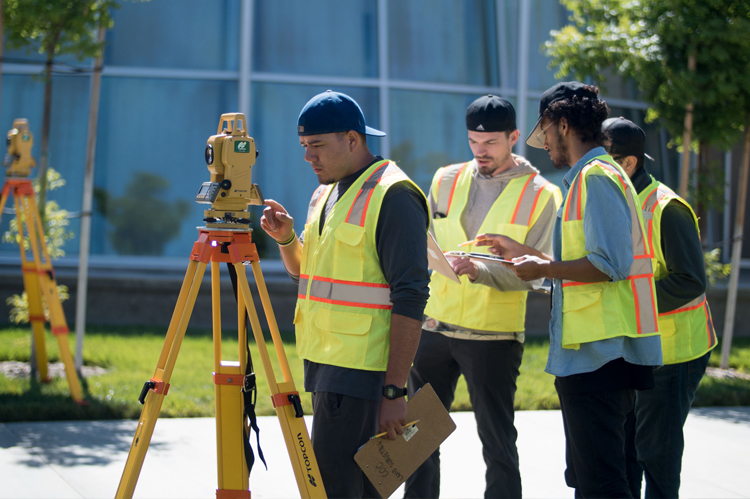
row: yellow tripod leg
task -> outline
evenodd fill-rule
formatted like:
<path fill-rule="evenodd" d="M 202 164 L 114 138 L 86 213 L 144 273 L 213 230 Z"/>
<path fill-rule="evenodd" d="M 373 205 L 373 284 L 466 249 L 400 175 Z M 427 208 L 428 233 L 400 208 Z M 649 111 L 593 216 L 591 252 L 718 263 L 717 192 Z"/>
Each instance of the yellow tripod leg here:
<path fill-rule="evenodd" d="M 211 262 L 212 290 L 212 301 L 214 356 L 214 373 L 216 413 L 215 417 L 217 437 L 217 465 L 218 487 L 216 493 L 217 499 L 221 499 L 225 497 L 250 499 L 249 484 L 249 473 L 245 460 L 243 427 L 245 429 L 243 396 L 242 391 L 246 361 L 244 353 L 244 312 L 238 328 L 239 332 L 240 361 L 221 361 L 221 338 L 219 262 Z"/>
<path fill-rule="evenodd" d="M 115 498 L 132 498 L 164 397 L 167 392 L 170 380 L 174 367 L 205 271 L 206 263 L 190 260 L 188 267 L 153 378 L 145 385 L 141 395 L 141 400 L 144 406 L 131 446 L 121 480 Z"/>
<path fill-rule="evenodd" d="M 263 278 L 259 262 L 255 261 L 252 265 L 257 287 L 259 291 L 285 380 L 283 383 L 277 383 L 259 321 L 257 312 L 252 299 L 244 267 L 240 262 L 236 264 L 238 288 L 242 291 L 242 297 L 248 311 L 254 336 L 256 340 L 276 411 L 285 440 L 300 493 L 302 499 L 327 497 L 302 412 L 298 394 L 293 381 Z"/>
<path fill-rule="evenodd" d="M 30 244 L 36 265 L 38 280 L 49 314 L 51 330 L 57 341 L 60 353 L 60 358 L 64 366 L 71 396 L 79 404 L 83 403 L 82 391 L 71 353 L 68 338 L 69 331 L 61 304 L 55 279 L 41 224 L 36 207 L 36 203 L 33 195 L 24 196 L 23 208 L 27 226 Z"/>
<path fill-rule="evenodd" d="M 29 226 L 29 233 L 34 226 L 28 222 L 28 211 L 25 203 L 17 194 L 14 198 L 17 226 L 20 240 L 19 244 L 21 255 L 24 286 L 27 297 L 27 305 L 34 343 L 34 350 L 36 354 L 37 368 L 42 382 L 50 382 L 48 371 L 48 359 L 46 351 L 45 331 L 44 327 L 46 322 L 38 266 L 35 261 L 27 262 L 26 251 L 23 243 L 24 239 L 24 227 Z M 31 216 L 36 215 L 32 212 Z"/>

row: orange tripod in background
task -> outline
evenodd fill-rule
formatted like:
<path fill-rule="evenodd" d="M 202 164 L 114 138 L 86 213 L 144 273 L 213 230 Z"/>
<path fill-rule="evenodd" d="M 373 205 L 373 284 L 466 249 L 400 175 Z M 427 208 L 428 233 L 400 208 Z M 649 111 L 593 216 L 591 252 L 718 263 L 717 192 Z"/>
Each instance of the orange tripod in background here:
<path fill-rule="evenodd" d="M 48 362 L 45 344 L 45 303 L 48 311 L 52 334 L 56 337 L 72 398 L 78 403 L 84 405 L 80 383 L 75 368 L 68 340 L 69 331 L 61 304 L 42 225 L 39 216 L 32 182 L 28 177 L 31 168 L 35 166 L 35 162 L 30 153 L 33 142 L 33 138 L 26 119 L 17 119 L 8 135 L 8 153 L 3 162 L 7 176 L 0 195 L 0 214 L 4 208 L 9 197 L 13 195 L 18 232 L 24 285 L 27 296 L 29 317 L 31 325 L 40 377 L 43 382 L 49 382 Z M 28 235 L 29 249 L 25 247 L 24 234 Z"/>

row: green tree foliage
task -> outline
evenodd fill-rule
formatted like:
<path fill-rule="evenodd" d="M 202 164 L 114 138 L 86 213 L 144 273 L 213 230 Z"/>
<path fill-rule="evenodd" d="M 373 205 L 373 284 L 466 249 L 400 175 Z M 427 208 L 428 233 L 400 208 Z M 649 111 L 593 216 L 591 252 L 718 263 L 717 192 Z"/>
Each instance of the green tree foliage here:
<path fill-rule="evenodd" d="M 66 240 L 73 238 L 74 234 L 68 228 L 69 222 L 68 211 L 60 208 L 57 202 L 49 199 L 45 204 L 44 214 L 46 222 L 43 226 L 45 233 L 45 241 L 50 259 L 55 260 L 65 255 L 64 246 Z M 10 306 L 10 320 L 15 323 L 28 323 L 28 303 L 26 291 L 20 295 L 16 294 L 6 299 L 6 304 Z M 27 231 L 24 229 L 24 237 L 22 242 L 18 229 L 18 216 L 10 220 L 9 230 L 4 233 L 2 237 L 3 243 L 23 245 L 24 251 L 30 252 L 30 244 Z M 58 172 L 49 167 L 46 176 L 49 191 L 65 186 L 65 181 Z M 58 285 L 58 291 L 61 303 L 69 297 L 67 286 Z M 37 202 L 39 204 L 40 180 L 38 176 L 33 182 Z M 45 303 L 45 314 L 48 319 L 48 312 Z"/>
<path fill-rule="evenodd" d="M 561 0 L 572 13 L 571 24 L 558 31 L 553 31 L 551 40 L 545 44 L 552 66 L 558 68 L 557 77 L 572 75 L 580 79 L 589 78 L 604 86 L 603 71 L 611 68 L 624 77 L 633 79 L 638 85 L 645 101 L 649 103 L 647 121 L 660 120 L 678 145 L 682 141 L 686 103 L 694 102 L 693 139 L 725 150 L 739 140 L 750 104 L 750 35 L 750 0 Z M 697 69 L 693 72 L 688 70 L 688 56 L 696 54 Z"/>
<path fill-rule="evenodd" d="M 150 255 L 155 256 L 163 254 L 166 243 L 175 238 L 179 233 L 181 221 L 189 212 L 191 204 L 184 200 L 166 201 L 165 196 L 170 181 L 160 176 L 149 172 L 136 172 L 133 178 L 126 187 L 123 196 L 112 198 L 104 189 L 95 189 L 96 209 L 105 216 L 113 228 L 108 235 L 111 243 L 118 254 L 133 255 Z"/>
<path fill-rule="evenodd" d="M 28 53 L 37 52 L 45 55 L 45 67 L 43 75 L 45 85 L 40 158 L 39 164 L 40 190 L 40 207 L 46 205 L 46 174 L 49 152 L 49 134 L 51 118 L 52 78 L 53 65 L 58 57 L 70 54 L 80 61 L 98 56 L 104 45 L 96 40 L 99 25 L 109 29 L 113 24 L 111 10 L 118 7 L 118 0 L 4 0 L 3 5 L 4 31 L 7 49 L 26 49 Z M 43 222 L 45 214 L 41 212 Z"/>

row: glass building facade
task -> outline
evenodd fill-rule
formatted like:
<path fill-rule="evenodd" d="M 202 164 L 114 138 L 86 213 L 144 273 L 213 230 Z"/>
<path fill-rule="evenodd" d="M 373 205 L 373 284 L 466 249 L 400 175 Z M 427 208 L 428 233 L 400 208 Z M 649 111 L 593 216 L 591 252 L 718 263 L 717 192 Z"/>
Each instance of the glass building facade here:
<path fill-rule="evenodd" d="M 388 137 L 367 139 L 372 151 L 395 160 L 425 191 L 438 167 L 471 158 L 464 123 L 465 106 L 486 92 L 501 95 L 515 104 L 522 138 L 536 122 L 540 94 L 557 81 L 541 48 L 552 30 L 567 24 L 568 12 L 555 0 L 182 0 L 153 0 L 144 3 L 124 2 L 114 14 L 115 26 L 107 33 L 95 159 L 95 203 L 91 239 L 91 257 L 186 257 L 195 241 L 205 206 L 193 202 L 198 187 L 209 178 L 203 156 L 206 139 L 215 132 L 221 113 L 243 111 L 260 153 L 252 175 L 266 196 L 284 204 L 296 220 L 303 220 L 317 180 L 304 158 L 295 130 L 298 113 L 311 96 L 330 88 L 353 96 L 363 109 L 369 125 L 387 131 Z M 54 78 L 49 165 L 61 173 L 68 185 L 49 194 L 61 207 L 75 213 L 81 210 L 91 75 L 57 73 Z M 27 117 L 36 139 L 34 154 L 38 159 L 42 120 L 43 84 L 39 77 L 42 65 L 6 62 L 3 67 L 0 127 L 7 131 L 16 117 Z M 603 93 L 615 116 L 622 115 L 645 127 L 648 137 L 647 151 L 658 160 L 651 169 L 655 176 L 673 185 L 677 181 L 678 154 L 667 147 L 668 137 L 655 126 L 644 124 L 645 108 L 631 84 L 610 77 Z M 550 180 L 559 182 L 562 172 L 554 170 L 545 151 L 527 148 L 521 140 L 514 151 L 529 158 Z M 70 227 L 76 236 L 64 246 L 69 257 L 77 256 L 80 221 L 72 218 Z M 16 51 L 5 57 L 37 61 L 41 58 Z M 0 255 L 17 255 L 17 247 L 1 244 Z M 275 245 L 266 245 L 266 257 L 275 257 Z M 6 231 L 10 217 L 4 216 L 0 228 Z M 254 209 L 254 227 L 258 227 L 259 209 Z"/>

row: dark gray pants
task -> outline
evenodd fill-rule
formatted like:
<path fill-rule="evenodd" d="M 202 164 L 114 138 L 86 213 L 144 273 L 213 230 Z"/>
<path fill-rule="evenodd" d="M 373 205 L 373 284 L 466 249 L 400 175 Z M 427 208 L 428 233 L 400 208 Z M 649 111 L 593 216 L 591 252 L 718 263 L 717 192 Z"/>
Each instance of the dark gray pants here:
<path fill-rule="evenodd" d="M 478 434 L 483 446 L 483 456 L 487 467 L 485 498 L 521 498 L 521 483 L 518 454 L 516 444 L 517 432 L 514 426 L 514 415 L 513 404 L 524 345 L 514 340 L 480 341 L 449 338 L 439 333 L 423 331 L 418 349 L 409 378 L 408 387 L 410 396 L 426 383 L 430 383 L 447 410 L 451 408 L 458 379 L 462 373 L 465 377 L 477 424 Z M 404 498 L 437 498 L 440 492 L 440 459 L 438 450 L 407 480 Z"/>
<path fill-rule="evenodd" d="M 376 498 L 380 496 L 354 460 L 354 455 L 360 447 L 378 432 L 380 403 L 363 399 L 330 392 L 312 392 L 313 419 L 311 440 L 328 498 Z"/>

